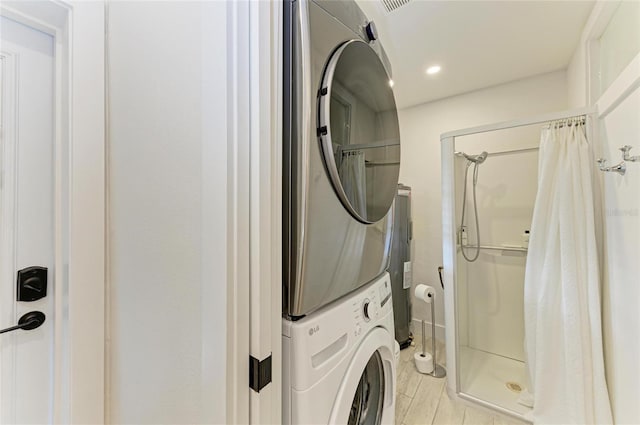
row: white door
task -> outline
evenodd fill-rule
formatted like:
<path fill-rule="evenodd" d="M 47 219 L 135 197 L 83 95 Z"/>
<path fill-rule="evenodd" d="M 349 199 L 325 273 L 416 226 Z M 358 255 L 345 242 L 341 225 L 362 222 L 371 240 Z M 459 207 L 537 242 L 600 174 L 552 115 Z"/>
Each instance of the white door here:
<path fill-rule="evenodd" d="M 56 286 L 53 280 L 54 272 L 54 202 L 54 41 L 52 36 L 7 18 L 0 16 L 1 62 L 0 207 L 0 330 L 14 326 L 24 314 L 34 311 L 42 312 L 46 318 L 42 325 L 32 330 L 17 330 L 0 334 L 0 425 L 20 423 L 51 423 L 53 413 L 54 293 Z M 46 297 L 32 301 L 18 301 L 18 271 L 35 266 L 40 267 L 39 273 L 47 275 Z M 35 298 L 44 294 L 44 288 L 39 286 L 45 279 L 28 283 L 21 293 L 24 298 L 26 291 L 35 291 Z M 35 270 L 31 269 L 32 278 L 37 277 Z"/>

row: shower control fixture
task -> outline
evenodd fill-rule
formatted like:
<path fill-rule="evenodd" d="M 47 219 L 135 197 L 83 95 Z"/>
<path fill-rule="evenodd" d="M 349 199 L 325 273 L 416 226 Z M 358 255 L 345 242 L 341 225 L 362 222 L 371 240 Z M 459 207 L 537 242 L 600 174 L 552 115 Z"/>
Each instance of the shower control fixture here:
<path fill-rule="evenodd" d="M 463 152 L 456 152 L 455 154 L 463 157 L 467 160 L 464 179 L 463 199 L 462 208 L 461 221 L 459 229 L 459 235 L 462 255 L 467 261 L 472 262 L 476 261 L 480 253 L 480 231 L 476 195 L 476 188 L 478 177 L 478 168 L 486 159 L 489 154 L 485 151 L 484 151 L 477 155 L 470 155 Z M 473 163 L 473 199 L 475 223 L 476 235 L 476 244 L 470 247 L 468 244 L 467 226 L 465 224 L 465 219 L 466 207 L 468 171 Z M 472 257 L 468 257 L 465 248 L 475 248 L 475 253 Z"/>
<path fill-rule="evenodd" d="M 459 244 L 464 247 L 468 245 L 468 239 L 467 226 L 463 225 L 459 228 Z"/>
<path fill-rule="evenodd" d="M 483 163 L 486 159 L 488 155 L 487 151 L 483 151 L 483 152 L 477 155 L 470 155 L 463 152 L 462 153 L 463 156 L 469 161 L 474 163 L 479 164 Z"/>
<path fill-rule="evenodd" d="M 597 161 L 599 166 L 599 169 L 604 172 L 615 172 L 623 176 L 625 175 L 626 171 L 626 165 L 625 161 L 623 161 L 616 165 L 608 167 L 606 165 L 607 160 L 603 158 L 599 158 Z"/>
<path fill-rule="evenodd" d="M 640 160 L 640 156 L 631 156 L 630 157 L 629 152 L 632 148 L 632 146 L 628 145 L 626 145 L 618 149 L 623 152 L 623 159 L 624 161 L 635 162 L 639 162 Z"/>

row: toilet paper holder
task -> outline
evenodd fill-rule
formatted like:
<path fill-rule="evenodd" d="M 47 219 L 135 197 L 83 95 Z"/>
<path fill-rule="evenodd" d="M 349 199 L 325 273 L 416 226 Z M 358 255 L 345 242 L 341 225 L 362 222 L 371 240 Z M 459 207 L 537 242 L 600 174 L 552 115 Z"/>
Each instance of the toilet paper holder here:
<path fill-rule="evenodd" d="M 425 285 L 418 285 L 414 292 L 415 296 L 419 299 L 430 305 L 431 315 L 432 354 L 432 371 L 425 374 L 431 375 L 436 378 L 442 378 L 446 376 L 446 369 L 437 363 L 435 328 L 435 292 L 432 287 Z M 422 319 L 422 352 L 421 357 L 426 357 L 426 321 Z M 417 364 L 416 365 L 422 373 L 424 373 Z M 416 364 L 418 361 L 416 356 L 416 358 Z"/>

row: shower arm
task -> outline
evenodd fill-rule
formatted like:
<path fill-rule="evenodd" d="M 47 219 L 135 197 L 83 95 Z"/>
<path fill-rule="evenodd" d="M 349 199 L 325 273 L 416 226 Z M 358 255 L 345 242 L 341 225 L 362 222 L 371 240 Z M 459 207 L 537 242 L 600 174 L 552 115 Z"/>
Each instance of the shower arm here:
<path fill-rule="evenodd" d="M 468 166 L 472 163 L 479 164 L 483 163 L 486 159 L 488 155 L 488 152 L 484 151 L 479 154 L 475 155 L 471 155 L 464 152 L 455 152 L 454 154 L 458 156 L 464 157 L 468 162 Z"/>

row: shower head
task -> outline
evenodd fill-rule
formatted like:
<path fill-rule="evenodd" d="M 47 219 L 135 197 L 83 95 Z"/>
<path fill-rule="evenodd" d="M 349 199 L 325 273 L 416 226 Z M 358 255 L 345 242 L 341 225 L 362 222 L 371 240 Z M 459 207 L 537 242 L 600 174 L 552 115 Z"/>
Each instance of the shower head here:
<path fill-rule="evenodd" d="M 489 154 L 485 151 L 484 150 L 481 154 L 475 155 L 469 155 L 463 152 L 462 153 L 463 156 L 469 161 L 474 163 L 479 164 L 483 163 L 486 159 L 488 155 Z"/>

